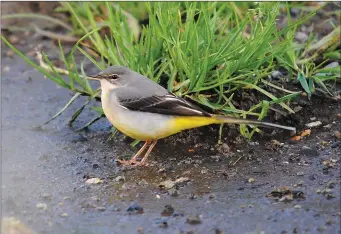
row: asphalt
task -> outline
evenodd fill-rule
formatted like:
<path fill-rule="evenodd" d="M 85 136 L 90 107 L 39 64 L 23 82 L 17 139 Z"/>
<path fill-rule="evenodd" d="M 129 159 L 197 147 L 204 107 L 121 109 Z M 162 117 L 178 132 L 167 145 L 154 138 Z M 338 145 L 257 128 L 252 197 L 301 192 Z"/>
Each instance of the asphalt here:
<path fill-rule="evenodd" d="M 160 142 L 151 156 L 152 166 L 148 168 L 123 169 L 114 162 L 117 157 L 128 157 L 138 150 L 128 145 L 131 141 L 120 135 L 110 138 L 110 124 L 103 118 L 87 131 L 77 132 L 73 131 L 97 115 L 87 108 L 71 129 L 68 125 L 68 121 L 75 110 L 87 100 L 81 97 L 64 114 L 41 129 L 34 128 L 47 120 L 66 104 L 73 94 L 59 87 L 26 64 L 23 60 L 15 56 L 11 58 L 5 55 L 6 48 L 3 47 L 1 70 L 1 101 L 2 211 L 2 219 L 13 217 L 35 233 L 262 233 L 340 233 L 340 140 L 335 137 L 334 131 L 341 130 L 340 103 L 322 101 L 309 109 L 324 110 L 306 112 L 305 122 L 314 117 L 323 122 L 323 126 L 312 129 L 312 134 L 299 142 L 289 142 L 290 135 L 279 131 L 268 137 L 259 136 L 251 142 L 241 139 L 230 148 L 224 144 L 225 150 L 216 148 L 217 128 L 209 127 L 202 130 L 189 131 Z M 159 184 L 174 185 L 166 180 L 180 179 L 185 180 L 171 189 L 165 188 Z M 86 184 L 87 179 L 100 178 L 101 184 Z M 279 145 L 270 139 L 284 143 Z M 230 138 L 225 133 L 226 143 Z M 331 127 L 323 127 L 329 123 Z"/>

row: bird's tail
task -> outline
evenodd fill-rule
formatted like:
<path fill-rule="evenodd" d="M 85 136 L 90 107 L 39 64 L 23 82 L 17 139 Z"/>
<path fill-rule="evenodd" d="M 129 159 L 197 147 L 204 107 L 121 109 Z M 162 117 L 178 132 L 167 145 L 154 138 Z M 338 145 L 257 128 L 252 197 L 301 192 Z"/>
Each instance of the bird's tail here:
<path fill-rule="evenodd" d="M 246 124 L 259 126 L 264 127 L 279 128 L 291 131 L 296 132 L 296 128 L 294 127 L 285 126 L 277 124 L 266 122 L 254 120 L 242 119 L 236 118 L 229 116 L 217 115 L 211 116 L 216 119 L 217 123 L 221 123 L 238 124 Z"/>

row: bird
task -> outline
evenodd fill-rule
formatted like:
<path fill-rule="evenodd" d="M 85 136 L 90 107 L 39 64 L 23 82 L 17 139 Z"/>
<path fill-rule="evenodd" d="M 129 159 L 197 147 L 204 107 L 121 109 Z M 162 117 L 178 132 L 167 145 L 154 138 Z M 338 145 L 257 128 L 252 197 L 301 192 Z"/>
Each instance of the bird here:
<path fill-rule="evenodd" d="M 105 115 L 112 125 L 121 132 L 129 137 L 146 142 L 130 160 L 123 160 L 117 159 L 116 161 L 122 165 L 147 166 L 147 159 L 159 139 L 161 139 L 188 129 L 195 128 L 207 125 L 227 123 L 228 124 L 244 124 L 285 129 L 291 131 L 297 131 L 294 127 L 285 126 L 272 123 L 246 119 L 241 119 L 225 115 L 220 115 L 212 114 L 202 109 L 181 97 L 177 96 L 147 77 L 132 70 L 127 67 L 117 65 L 113 65 L 94 75 L 87 75 L 88 79 L 96 80 L 100 82 L 101 88 L 101 104 Z"/>

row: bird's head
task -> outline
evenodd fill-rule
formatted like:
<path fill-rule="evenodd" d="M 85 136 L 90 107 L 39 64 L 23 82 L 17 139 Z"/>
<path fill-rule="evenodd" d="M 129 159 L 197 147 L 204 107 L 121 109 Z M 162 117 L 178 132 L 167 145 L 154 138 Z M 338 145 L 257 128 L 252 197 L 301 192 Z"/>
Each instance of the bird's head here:
<path fill-rule="evenodd" d="M 129 68 L 115 65 L 116 66 L 111 66 L 99 73 L 95 75 L 88 75 L 88 79 L 97 80 L 101 82 L 101 85 L 102 89 L 115 89 L 121 87 L 128 81 L 130 76 L 132 72 Z"/>

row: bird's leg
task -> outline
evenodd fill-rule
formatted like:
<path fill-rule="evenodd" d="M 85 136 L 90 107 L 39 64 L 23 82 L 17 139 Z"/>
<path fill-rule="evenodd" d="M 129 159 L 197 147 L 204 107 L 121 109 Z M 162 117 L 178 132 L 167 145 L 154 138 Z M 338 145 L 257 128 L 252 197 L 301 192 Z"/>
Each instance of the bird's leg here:
<path fill-rule="evenodd" d="M 132 157 L 130 161 L 136 161 L 138 158 L 146 148 L 151 142 L 150 141 L 146 141 L 145 143 L 137 153 Z"/>
<path fill-rule="evenodd" d="M 152 150 L 155 146 L 157 142 L 157 140 L 154 140 L 150 146 L 146 153 L 139 164 L 140 165 L 146 165 L 146 162 L 148 157 Z"/>
<path fill-rule="evenodd" d="M 150 143 L 150 141 L 146 141 L 145 143 L 137 153 L 129 160 L 123 160 L 117 159 L 116 161 L 120 163 L 120 164 L 127 165 L 132 165 L 138 163 L 137 160 L 138 158 Z"/>

